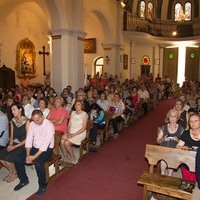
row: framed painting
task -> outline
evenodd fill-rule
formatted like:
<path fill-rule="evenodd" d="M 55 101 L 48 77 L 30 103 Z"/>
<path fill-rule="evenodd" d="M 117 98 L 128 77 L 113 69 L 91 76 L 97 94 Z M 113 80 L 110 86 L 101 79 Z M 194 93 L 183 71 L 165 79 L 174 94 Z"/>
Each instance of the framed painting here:
<path fill-rule="evenodd" d="M 84 53 L 96 53 L 96 38 L 87 38 L 89 39 L 84 39 Z"/>
<path fill-rule="evenodd" d="M 16 65 L 17 77 L 20 78 L 34 78 L 36 75 L 37 77 L 36 70 L 36 54 L 35 47 L 32 41 L 31 41 L 27 38 L 22 40 L 17 44 L 16 53 Z"/>
<path fill-rule="evenodd" d="M 123 70 L 127 70 L 128 68 L 128 55 L 127 54 L 123 54 Z"/>

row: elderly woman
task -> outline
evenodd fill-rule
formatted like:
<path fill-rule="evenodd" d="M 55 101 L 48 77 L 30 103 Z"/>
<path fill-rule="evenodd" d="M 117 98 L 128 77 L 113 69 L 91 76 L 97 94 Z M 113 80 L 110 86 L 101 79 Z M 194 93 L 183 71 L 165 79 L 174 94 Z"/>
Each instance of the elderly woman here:
<path fill-rule="evenodd" d="M 172 109 L 168 111 L 167 116 L 169 123 L 163 125 L 160 130 L 158 134 L 156 142 L 162 146 L 170 147 L 175 148 L 179 138 L 181 134 L 184 130 L 182 126 L 178 124 L 177 123 L 177 122 L 179 118 L 179 114 L 176 110 Z M 161 174 L 165 176 L 166 172 L 167 166 L 165 162 L 163 161 L 161 161 Z M 172 176 L 173 170 L 168 168 L 168 172 L 167 174 L 170 176 Z"/>
<path fill-rule="evenodd" d="M 2 180 L 8 182 L 13 182 L 17 177 L 16 169 L 15 168 L 14 163 L 14 159 L 24 151 L 25 147 L 25 141 L 27 130 L 29 125 L 29 121 L 25 116 L 24 110 L 23 106 L 19 103 L 14 103 L 11 105 L 11 109 L 14 117 L 11 121 L 11 132 L 9 144 L 5 149 L 0 152 L 0 163 L 4 166 L 9 170 L 9 174 Z"/>
<path fill-rule="evenodd" d="M 66 162 L 67 162 L 67 157 L 69 153 L 69 162 L 75 164 L 77 161 L 74 154 L 72 146 L 73 144 L 78 145 L 80 145 L 82 140 L 84 140 L 86 136 L 86 129 L 87 125 L 88 115 L 84 110 L 84 104 L 82 100 L 77 100 L 74 105 L 75 107 L 75 111 L 72 111 L 69 122 L 68 126 L 68 130 L 67 134 L 63 136 L 61 140 L 61 144 L 63 152 L 63 161 Z"/>
<path fill-rule="evenodd" d="M 194 114 L 189 117 L 189 121 L 190 129 L 185 131 L 181 134 L 180 139 L 176 147 L 177 148 L 185 150 L 194 150 L 198 149 L 199 146 L 200 148 L 200 117 L 198 114 Z M 190 172 L 187 166 L 186 167 L 185 165 L 181 167 L 181 171 L 182 173 L 183 179 L 192 181 L 196 181 L 196 175 L 194 172 Z"/>
<path fill-rule="evenodd" d="M 118 135 L 118 127 L 117 123 L 121 121 L 123 118 L 122 119 L 122 114 L 123 114 L 125 110 L 125 106 L 124 103 L 123 103 L 119 93 L 115 93 L 113 101 L 112 100 L 109 106 L 109 109 L 108 110 L 112 113 L 112 117 L 111 121 L 112 125 L 114 138 L 117 139 Z"/>

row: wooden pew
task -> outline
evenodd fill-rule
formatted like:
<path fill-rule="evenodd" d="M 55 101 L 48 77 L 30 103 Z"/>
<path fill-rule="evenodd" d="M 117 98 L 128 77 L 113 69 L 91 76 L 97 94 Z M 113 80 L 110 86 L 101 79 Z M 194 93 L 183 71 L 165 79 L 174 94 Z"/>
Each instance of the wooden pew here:
<path fill-rule="evenodd" d="M 110 136 L 111 138 L 111 133 L 109 136 L 109 132 L 111 128 L 110 125 L 110 121 L 112 118 L 112 114 L 109 112 L 105 112 L 105 118 L 106 126 L 104 128 L 100 129 L 97 130 L 97 134 L 101 135 L 100 136 L 100 145 L 103 145 L 106 139 L 107 141 L 109 138 Z"/>
<path fill-rule="evenodd" d="M 183 179 L 179 178 L 162 175 L 158 174 L 159 173 L 154 173 L 154 169 L 158 162 L 162 160 L 164 160 L 167 164 L 169 168 L 176 169 L 182 164 L 184 163 L 189 167 L 190 171 L 194 172 L 195 170 L 195 160 L 196 152 L 194 151 L 188 151 L 172 148 L 164 147 L 156 145 L 151 145 L 147 144 L 146 146 L 145 157 L 147 158 L 148 162 L 150 165 L 149 172 L 143 172 L 143 173 L 137 183 L 144 186 L 144 194 L 143 199 L 146 200 L 148 199 L 148 192 L 154 192 L 156 193 L 178 198 L 186 200 L 190 200 L 192 196 L 191 194 L 178 189 L 179 186 L 183 180 Z"/>
<path fill-rule="evenodd" d="M 54 138 L 54 148 L 53 153 L 50 158 L 46 161 L 44 167 L 45 165 L 46 175 L 46 180 L 49 181 L 55 178 L 59 173 L 59 161 L 61 157 L 61 155 L 59 153 L 59 147 L 61 139 L 62 132 L 60 131 L 55 131 Z M 51 176 L 50 177 L 49 168 L 51 166 L 53 165 L 55 169 L 55 173 Z"/>
<path fill-rule="evenodd" d="M 89 153 L 89 144 L 91 140 L 89 135 L 90 131 L 90 130 L 93 126 L 93 120 L 90 120 L 90 118 L 87 122 L 86 133 L 86 137 L 81 143 L 79 147 L 79 160 L 82 160 L 85 154 Z M 84 147 L 86 148 L 86 152 L 84 155 L 83 151 L 84 153 Z M 74 146 L 79 146 L 77 145 L 76 145 Z"/>

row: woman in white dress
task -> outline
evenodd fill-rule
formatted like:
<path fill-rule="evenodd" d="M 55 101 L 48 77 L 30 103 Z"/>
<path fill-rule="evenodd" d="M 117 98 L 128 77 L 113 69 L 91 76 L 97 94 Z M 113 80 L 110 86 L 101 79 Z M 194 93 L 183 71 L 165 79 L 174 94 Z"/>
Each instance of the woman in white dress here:
<path fill-rule="evenodd" d="M 83 101 L 77 100 L 75 103 L 75 111 L 72 111 L 69 122 L 68 127 L 68 133 L 62 137 L 61 142 L 63 147 L 63 161 L 66 162 L 67 162 L 67 156 L 69 153 L 69 161 L 74 164 L 76 163 L 76 159 L 74 154 L 72 146 L 73 144 L 78 145 L 80 145 L 83 140 L 85 139 L 86 135 L 86 130 L 88 117 L 87 113 L 82 110 L 84 110 L 84 106 Z"/>

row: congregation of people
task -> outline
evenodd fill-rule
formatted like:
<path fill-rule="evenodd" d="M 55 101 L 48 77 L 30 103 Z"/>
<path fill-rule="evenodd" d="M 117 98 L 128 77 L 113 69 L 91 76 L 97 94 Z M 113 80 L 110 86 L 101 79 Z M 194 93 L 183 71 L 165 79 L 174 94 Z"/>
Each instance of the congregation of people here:
<path fill-rule="evenodd" d="M 199 94 L 200 88 L 199 82 L 189 81 L 185 81 L 181 89 L 180 87 L 174 106 L 168 112 L 162 126 L 158 128 L 158 133 L 156 141 L 157 144 L 162 146 L 181 149 L 187 151 L 197 151 L 196 158 L 196 169 L 194 173 L 190 171 L 187 165 L 183 164 L 181 166 L 181 173 L 184 180 L 190 181 L 197 182 L 198 189 L 200 189 L 200 148 L 200 116 L 199 110 L 200 98 Z M 166 166 L 168 165 L 163 161 L 161 161 L 161 174 L 166 175 L 172 176 L 174 171 Z"/>
<path fill-rule="evenodd" d="M 88 75 L 86 84 L 83 88 L 79 88 L 74 94 L 71 85 L 64 87 L 60 95 L 49 85 L 31 85 L 27 87 L 21 87 L 18 85 L 8 91 L 4 91 L 2 87 L 0 90 L 0 163 L 8 169 L 8 174 L 3 181 L 9 183 L 19 178 L 20 182 L 13 190 L 18 191 L 29 183 L 25 168 L 26 164 L 34 164 L 37 172 L 39 188 L 35 195 L 40 196 L 46 192 L 47 182 L 45 175 L 44 162 L 52 155 L 54 144 L 54 131 L 61 131 L 62 133 L 60 146 L 62 154 L 62 163 L 71 162 L 69 163 L 76 164 L 78 160 L 74 155 L 73 145 L 80 145 L 86 136 L 86 129 L 88 120 L 93 120 L 93 126 L 90 131 L 90 145 L 94 147 L 97 143 L 97 130 L 102 129 L 106 126 L 105 117 L 105 113 L 108 112 L 112 115 L 110 121 L 111 126 L 112 138 L 117 139 L 119 135 L 119 128 L 118 123 L 122 122 L 124 127 L 128 126 L 131 118 L 138 110 L 142 110 L 144 116 L 148 114 L 150 101 L 154 110 L 160 100 L 171 98 L 175 98 L 175 105 L 167 114 L 162 126 L 159 130 L 156 142 L 160 145 L 175 148 L 180 148 L 186 150 L 197 149 L 200 145 L 200 83 L 186 80 L 181 88 L 167 77 L 162 78 L 158 75 L 154 80 L 151 73 L 149 76 L 143 75 L 136 81 L 127 79 L 122 82 L 117 75 L 109 75 L 105 71 L 102 75 L 96 74 L 92 77 Z M 196 174 L 189 171 L 188 166 L 182 166 L 181 169 L 184 179 L 197 181 L 200 189 L 200 147 L 197 154 L 197 170 Z M 161 166 L 161 174 L 173 175 L 173 170 L 167 168 L 166 164 L 162 161 Z"/>

